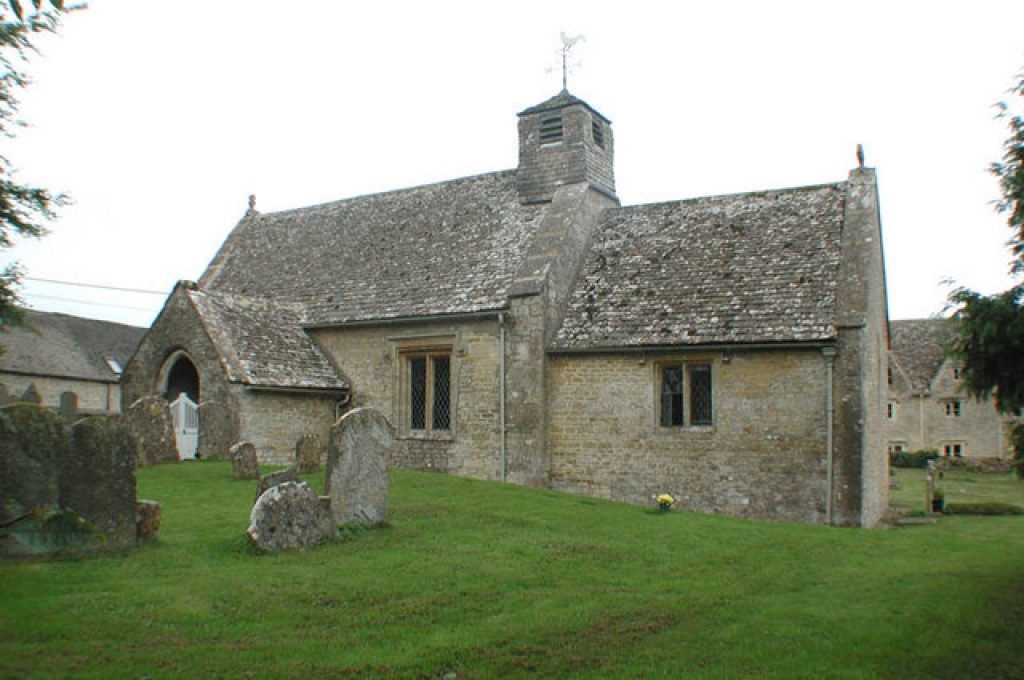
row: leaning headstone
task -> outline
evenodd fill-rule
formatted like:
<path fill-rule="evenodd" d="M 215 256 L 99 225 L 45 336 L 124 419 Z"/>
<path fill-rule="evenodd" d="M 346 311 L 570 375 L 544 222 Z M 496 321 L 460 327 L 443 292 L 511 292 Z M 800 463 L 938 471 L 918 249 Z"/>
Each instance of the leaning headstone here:
<path fill-rule="evenodd" d="M 348 412 L 332 427 L 325 484 L 332 516 L 336 525 L 356 523 L 373 526 L 385 523 L 389 488 L 389 465 L 394 439 L 394 429 L 380 411 L 370 408 L 360 408 Z"/>
<path fill-rule="evenodd" d="M 323 453 L 320 435 L 308 434 L 300 437 L 296 443 L 295 452 L 296 467 L 299 473 L 306 473 L 315 472 L 319 470 Z"/>
<path fill-rule="evenodd" d="M 129 428 L 118 417 L 91 417 L 79 421 L 71 427 L 71 447 L 66 449 L 61 465 L 59 485 L 61 506 L 74 510 L 100 530 L 106 537 L 104 549 L 116 551 L 137 546 L 136 505 L 136 441 Z"/>
<path fill-rule="evenodd" d="M 259 474 L 258 455 L 254 444 L 250 442 L 239 442 L 232 446 L 229 452 L 233 467 L 233 474 L 236 479 L 259 479 Z"/>
<path fill-rule="evenodd" d="M 301 480 L 294 468 L 287 468 L 267 474 L 260 477 L 256 495 L 256 500 L 270 488 L 286 482 L 300 482 Z"/>
<path fill-rule="evenodd" d="M 138 441 L 139 465 L 146 466 L 180 461 L 176 442 L 172 417 L 166 400 L 158 395 L 150 395 L 136 400 L 125 412 L 126 422 Z"/>
<path fill-rule="evenodd" d="M 161 519 L 161 507 L 159 503 L 153 500 L 139 499 L 136 503 L 136 532 L 138 541 L 154 540 L 158 538 Z"/>
<path fill-rule="evenodd" d="M 247 536 L 260 549 L 272 552 L 302 549 L 328 541 L 334 536 L 335 530 L 329 513 L 323 506 L 313 489 L 303 482 L 285 482 L 269 489 L 260 496 L 252 510 Z"/>
<path fill-rule="evenodd" d="M 59 470 L 61 458 L 68 445 L 67 433 L 58 415 L 43 407 L 26 404 L 14 404 L 0 410 L 0 526 L 5 526 L 34 511 L 47 509 L 54 510 L 60 505 Z"/>

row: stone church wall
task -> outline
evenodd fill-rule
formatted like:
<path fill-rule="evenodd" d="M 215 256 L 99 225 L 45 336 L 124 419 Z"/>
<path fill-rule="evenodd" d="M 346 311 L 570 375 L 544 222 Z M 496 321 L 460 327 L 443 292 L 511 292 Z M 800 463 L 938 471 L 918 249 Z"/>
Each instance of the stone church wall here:
<path fill-rule="evenodd" d="M 371 407 L 383 412 L 396 429 L 394 465 L 412 469 L 436 471 L 483 479 L 500 479 L 500 433 L 499 326 L 496 313 L 493 317 L 455 323 L 391 324 L 313 332 L 315 339 L 343 367 L 354 394 L 350 407 Z M 403 387 L 404 353 L 423 347 L 450 348 L 452 384 L 452 428 L 449 433 L 410 433 L 404 402 L 408 397 Z"/>
<path fill-rule="evenodd" d="M 241 438 L 255 445 L 260 464 L 289 465 L 295 464 L 295 446 L 300 437 L 307 434 L 318 434 L 322 441 L 328 441 L 331 426 L 335 423 L 335 400 L 333 396 L 319 397 L 307 394 L 244 390 L 238 394 Z"/>
<path fill-rule="evenodd" d="M 754 351 L 729 353 L 662 355 L 636 353 L 556 356 L 552 364 L 551 434 L 552 486 L 557 489 L 638 504 L 649 504 L 653 495 L 667 491 L 677 497 L 681 509 L 757 518 L 823 523 L 826 503 L 825 362 L 818 348 L 800 351 Z M 667 358 L 708 362 L 712 365 L 714 425 L 708 427 L 661 427 L 659 421 L 659 365 Z"/>

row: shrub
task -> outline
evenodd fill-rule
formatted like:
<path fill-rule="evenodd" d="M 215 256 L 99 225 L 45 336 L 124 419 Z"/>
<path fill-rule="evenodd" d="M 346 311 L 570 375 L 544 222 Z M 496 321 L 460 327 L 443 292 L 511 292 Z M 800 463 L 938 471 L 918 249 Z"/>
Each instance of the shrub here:
<path fill-rule="evenodd" d="M 947 503 L 944 509 L 944 513 L 948 515 L 1024 515 L 1024 508 L 1010 503 L 994 502 L 969 502 L 967 503 Z"/>
<path fill-rule="evenodd" d="M 912 468 L 923 469 L 927 468 L 928 460 L 933 460 L 938 458 L 938 452 L 934 449 L 926 449 L 912 452 L 901 451 L 890 453 L 890 466 L 898 468 Z"/>

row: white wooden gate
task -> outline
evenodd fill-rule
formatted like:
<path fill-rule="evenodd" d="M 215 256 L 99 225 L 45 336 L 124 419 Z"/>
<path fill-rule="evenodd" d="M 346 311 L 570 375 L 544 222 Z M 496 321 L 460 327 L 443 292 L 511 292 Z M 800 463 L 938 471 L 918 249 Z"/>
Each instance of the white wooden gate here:
<path fill-rule="evenodd" d="M 174 426 L 176 441 L 180 459 L 196 459 L 198 450 L 199 430 L 199 418 L 198 405 L 191 400 L 186 393 L 182 393 L 169 405 Z"/>

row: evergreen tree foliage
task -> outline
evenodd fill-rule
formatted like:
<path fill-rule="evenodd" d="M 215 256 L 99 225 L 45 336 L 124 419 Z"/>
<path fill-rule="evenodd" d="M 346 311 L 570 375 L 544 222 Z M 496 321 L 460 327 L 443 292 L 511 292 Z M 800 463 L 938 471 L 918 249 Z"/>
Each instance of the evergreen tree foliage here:
<path fill-rule="evenodd" d="M 0 138 L 10 138 L 24 123 L 17 117 L 18 91 L 30 84 L 26 70 L 27 58 L 34 50 L 31 40 L 33 34 L 56 31 L 60 14 L 66 11 L 63 0 L 32 0 L 31 9 L 28 13 L 19 0 L 8 0 L 6 6 L 0 5 Z M 54 217 L 56 209 L 67 201 L 66 197 L 43 188 L 24 185 L 17 180 L 12 165 L 5 155 L 0 154 L 0 250 L 11 248 L 20 237 L 37 238 L 45 234 L 44 223 Z M 0 329 L 20 323 L 23 315 L 18 307 L 19 301 L 17 286 L 21 272 L 17 264 L 10 264 L 0 271 Z"/>
<path fill-rule="evenodd" d="M 965 288 L 956 289 L 950 297 L 958 330 L 949 354 L 963 364 L 962 376 L 969 395 L 981 398 L 993 397 L 997 408 L 1001 413 L 1020 416 L 1024 413 L 1024 283 L 1019 283 L 1004 292 L 989 297 Z M 998 210 L 1006 215 L 1012 234 L 1009 244 L 1012 255 L 1011 273 L 1019 278 L 1024 272 L 1024 116 L 1009 103 L 1000 103 L 1001 116 L 1007 120 L 1010 135 L 1004 144 L 1002 161 L 991 164 L 991 171 L 999 180 L 1001 197 L 997 204 Z M 1018 477 L 1024 478 L 1024 422 L 1017 422 L 1012 437 L 1016 455 Z M 1024 102 L 1024 72 L 1009 93 Z"/>

